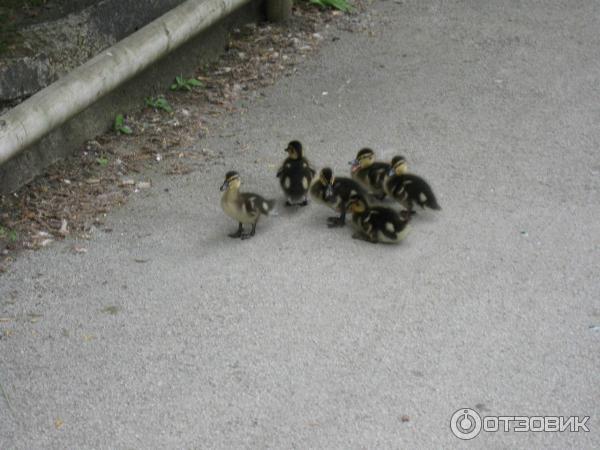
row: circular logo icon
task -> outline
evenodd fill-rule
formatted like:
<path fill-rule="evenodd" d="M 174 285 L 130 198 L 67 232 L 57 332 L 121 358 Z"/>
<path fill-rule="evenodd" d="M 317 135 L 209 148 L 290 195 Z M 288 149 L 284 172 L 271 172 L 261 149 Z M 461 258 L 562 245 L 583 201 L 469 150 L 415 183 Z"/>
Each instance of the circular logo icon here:
<path fill-rule="evenodd" d="M 450 428 L 455 436 L 463 440 L 469 440 L 475 438 L 480 433 L 482 426 L 482 420 L 479 414 L 473 409 L 466 408 L 460 409 L 453 414 L 450 423 Z"/>

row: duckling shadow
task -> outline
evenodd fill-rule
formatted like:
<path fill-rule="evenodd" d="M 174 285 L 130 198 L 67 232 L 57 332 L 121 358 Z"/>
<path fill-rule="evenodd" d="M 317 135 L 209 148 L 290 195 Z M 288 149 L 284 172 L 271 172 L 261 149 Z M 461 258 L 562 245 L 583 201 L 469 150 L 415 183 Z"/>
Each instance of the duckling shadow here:
<path fill-rule="evenodd" d="M 356 239 L 351 237 L 353 233 L 350 233 L 349 239 L 353 244 L 353 251 L 358 252 L 364 257 L 370 257 L 371 255 L 378 256 L 385 254 L 405 254 L 413 247 L 410 234 L 399 243 L 386 243 L 382 242 L 374 243 L 368 242 L 360 239 Z"/>
<path fill-rule="evenodd" d="M 280 216 L 281 217 L 289 217 L 301 214 L 308 209 L 310 209 L 311 204 L 309 202 L 306 206 L 296 205 L 286 205 L 284 200 L 277 199 L 277 204 L 276 202 L 274 217 Z"/>
<path fill-rule="evenodd" d="M 241 245 L 241 243 L 246 243 L 261 241 L 271 234 L 276 227 L 277 217 L 270 217 L 259 220 L 256 228 L 255 235 L 247 239 L 236 238 L 229 236 L 237 231 L 237 224 L 234 222 L 212 224 L 210 228 L 204 233 L 197 236 L 190 244 L 198 251 L 202 252 L 204 255 L 221 251 Z M 250 232 L 252 225 L 244 225 L 244 232 Z"/>
<path fill-rule="evenodd" d="M 346 216 L 346 221 L 344 226 L 331 226 L 330 228 L 328 218 L 339 217 L 339 214 L 334 213 L 332 210 L 328 210 L 324 208 L 315 208 L 307 218 L 305 223 L 305 227 L 314 230 L 324 230 L 334 232 L 338 230 L 342 230 L 351 228 L 351 216 Z"/>
<path fill-rule="evenodd" d="M 410 219 L 411 223 L 432 223 L 437 221 L 439 216 L 441 213 L 440 211 L 422 210 L 416 211 L 415 209 L 416 213 L 412 215 Z"/>
<path fill-rule="evenodd" d="M 325 236 L 332 233 L 339 233 L 343 232 L 348 233 L 351 228 L 351 216 L 347 216 L 345 226 L 331 227 L 328 226 L 328 218 L 334 217 L 338 217 L 340 214 L 312 202 L 309 202 L 308 206 L 300 207 L 296 206 L 286 207 L 284 213 L 279 215 L 285 219 L 287 225 L 295 228 L 299 228 L 302 234 L 307 234 L 311 236 Z"/>

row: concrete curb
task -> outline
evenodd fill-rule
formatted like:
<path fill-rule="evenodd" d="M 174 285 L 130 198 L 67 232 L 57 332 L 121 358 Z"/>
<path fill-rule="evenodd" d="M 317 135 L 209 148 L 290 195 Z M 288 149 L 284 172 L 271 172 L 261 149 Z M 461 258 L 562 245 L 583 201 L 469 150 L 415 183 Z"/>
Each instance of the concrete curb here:
<path fill-rule="evenodd" d="M 177 64 L 179 72 L 188 66 L 187 70 L 193 70 L 199 63 L 215 57 L 224 46 L 227 32 L 235 23 L 243 23 L 256 20 L 262 16 L 262 1 L 254 0 L 244 7 L 250 0 L 206 1 L 189 0 L 114 46 L 104 51 L 63 78 L 0 117 L 0 163 L 9 161 L 0 168 L 0 192 L 9 192 L 29 181 L 49 164 L 72 152 L 84 140 L 94 136 L 107 128 L 117 109 L 127 109 L 128 103 L 114 97 L 123 96 L 139 103 L 140 91 L 147 93 L 160 79 L 162 84 L 173 77 L 173 64 Z M 124 83 L 150 69 L 151 64 L 160 60 L 168 69 L 169 75 L 157 74 L 155 69 L 150 82 L 124 94 L 122 87 L 131 83 Z M 180 52 L 182 45 L 186 48 L 183 56 Z M 183 45 L 191 39 L 194 45 Z M 240 12 L 232 13 L 240 7 Z M 21 153 L 17 158 L 13 158 L 17 153 Z"/>

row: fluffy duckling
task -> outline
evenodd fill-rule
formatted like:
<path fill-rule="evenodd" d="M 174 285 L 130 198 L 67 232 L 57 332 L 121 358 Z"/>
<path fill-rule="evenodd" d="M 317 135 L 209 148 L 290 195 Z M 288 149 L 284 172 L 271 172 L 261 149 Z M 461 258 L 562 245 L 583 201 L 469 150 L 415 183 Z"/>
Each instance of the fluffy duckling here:
<path fill-rule="evenodd" d="M 374 195 L 377 199 L 382 200 L 386 195 L 383 187 L 383 183 L 386 176 L 390 169 L 389 163 L 375 161 L 374 151 L 369 148 L 362 148 L 357 154 L 355 159 L 350 161 L 352 178 L 359 182 L 366 190 Z"/>
<path fill-rule="evenodd" d="M 315 180 L 310 189 L 310 193 L 314 200 L 327 206 L 340 213 L 339 217 L 336 216 L 328 218 L 328 227 L 335 227 L 344 226 L 347 209 L 347 204 L 351 196 L 355 194 L 364 199 L 365 193 L 362 187 L 355 181 L 349 178 L 341 177 L 334 177 L 333 172 L 329 166 L 321 170 L 318 178 Z"/>
<path fill-rule="evenodd" d="M 413 207 L 413 203 L 417 203 L 423 209 L 427 207 L 434 210 L 439 210 L 441 209 L 431 188 L 427 182 L 422 178 L 416 175 L 407 173 L 408 167 L 404 156 L 395 156 L 391 162 L 391 168 L 384 183 L 384 191 L 408 209 L 409 213 L 414 214 Z"/>
<path fill-rule="evenodd" d="M 230 171 L 225 174 L 225 179 L 220 189 L 224 193 L 221 199 L 221 204 L 222 208 L 227 215 L 238 221 L 239 225 L 237 231 L 228 236 L 235 238 L 247 239 L 254 236 L 257 223 L 261 215 L 267 215 L 272 212 L 275 204 L 275 200 L 266 200 L 262 196 L 251 193 L 241 193 L 239 190 L 241 183 L 240 175 L 235 171 Z M 244 232 L 243 224 L 251 224 L 252 228 L 250 232 Z"/>
<path fill-rule="evenodd" d="M 379 206 L 369 206 L 364 199 L 357 195 L 352 195 L 348 203 L 348 207 L 352 212 L 352 223 L 356 230 L 352 238 L 365 240 L 372 243 L 382 242 L 383 243 L 398 243 L 405 237 L 411 227 L 407 226 L 410 219 L 410 214 L 399 213 L 390 208 Z"/>
<path fill-rule="evenodd" d="M 290 142 L 285 150 L 289 155 L 284 161 L 277 173 L 282 188 L 287 198 L 285 205 L 288 206 L 296 205 L 307 206 L 307 195 L 312 179 L 315 175 L 315 171 L 310 165 L 308 161 L 303 155 L 303 148 L 300 142 L 295 140 Z"/>

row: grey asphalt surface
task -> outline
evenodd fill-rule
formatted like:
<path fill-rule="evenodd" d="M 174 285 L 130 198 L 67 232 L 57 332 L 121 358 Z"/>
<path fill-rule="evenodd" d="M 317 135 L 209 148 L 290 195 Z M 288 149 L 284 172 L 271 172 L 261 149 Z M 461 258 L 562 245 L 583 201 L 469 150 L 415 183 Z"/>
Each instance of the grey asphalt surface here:
<path fill-rule="evenodd" d="M 206 170 L 181 177 L 153 177 L 154 186 L 108 217 L 113 233 L 96 232 L 85 254 L 71 254 L 72 240 L 21 257 L 0 280 L 0 317 L 18 318 L 0 327 L 13 333 L 0 339 L 0 449 L 295 448 L 557 448 L 600 448 L 600 94 L 600 5 L 593 1 L 568 2 L 385 1 L 371 7 L 377 34 L 332 31 L 339 38 L 256 99 L 242 102 L 247 112 L 226 117 L 219 134 L 198 143 L 198 149 L 224 150 L 225 158 Z M 419 214 L 406 241 L 398 246 L 372 245 L 350 239 L 350 229 L 328 230 L 324 223 L 330 212 L 317 205 L 294 211 L 279 207 L 280 215 L 260 222 L 256 237 L 243 242 L 226 237 L 236 226 L 219 208 L 219 189 L 225 170 L 238 169 L 247 190 L 282 199 L 275 175 L 286 142 L 294 138 L 302 140 L 313 163 L 347 173 L 347 162 L 361 146 L 371 146 L 386 159 L 398 152 L 406 156 L 412 169 L 430 181 L 444 210 Z M 589 433 L 485 433 L 465 442 L 450 434 L 450 416 L 464 406 L 476 409 L 483 415 L 589 415 Z"/>

